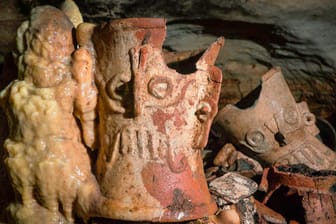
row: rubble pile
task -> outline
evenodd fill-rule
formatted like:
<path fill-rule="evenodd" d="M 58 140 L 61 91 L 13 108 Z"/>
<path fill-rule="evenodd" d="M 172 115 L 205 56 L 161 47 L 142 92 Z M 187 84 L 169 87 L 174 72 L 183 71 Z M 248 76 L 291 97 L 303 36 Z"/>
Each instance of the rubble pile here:
<path fill-rule="evenodd" d="M 213 125 L 212 138 L 209 142 L 208 148 L 217 148 L 217 154 L 212 155 L 210 150 L 204 157 L 213 161 L 206 163 L 206 175 L 208 179 L 210 191 L 223 213 L 228 205 L 235 208 L 240 219 L 237 223 L 336 223 L 335 206 L 335 188 L 336 184 L 335 157 L 335 152 L 323 143 L 323 135 L 333 135 L 333 127 L 326 133 L 321 133 L 316 124 L 316 118 L 309 110 L 305 102 L 296 103 L 279 69 L 275 69 L 270 71 L 263 76 L 261 85 L 235 105 L 227 105 L 218 113 Z M 226 223 L 226 217 L 217 214 L 217 223 Z M 251 206 L 242 202 L 249 199 Z M 249 219 L 245 217 L 253 217 Z"/>

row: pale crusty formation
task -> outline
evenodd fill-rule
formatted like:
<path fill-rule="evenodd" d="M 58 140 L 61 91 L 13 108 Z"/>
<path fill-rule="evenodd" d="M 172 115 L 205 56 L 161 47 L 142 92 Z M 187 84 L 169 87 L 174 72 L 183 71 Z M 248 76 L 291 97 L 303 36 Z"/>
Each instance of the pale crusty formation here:
<path fill-rule="evenodd" d="M 34 8 L 29 21 L 24 22 L 18 30 L 17 40 L 18 46 L 17 58 L 19 71 L 19 80 L 15 80 L 6 89 L 1 92 L 1 102 L 9 119 L 10 133 L 4 144 L 4 148 L 8 155 L 5 160 L 16 195 L 17 200 L 9 206 L 8 210 L 15 223 L 73 223 L 73 208 L 77 210 L 77 214 L 89 214 L 90 204 L 87 200 L 93 194 L 99 195 L 98 186 L 91 171 L 90 162 L 86 149 L 82 142 L 82 137 L 87 146 L 92 146 L 94 142 L 94 124 L 97 93 L 94 83 L 91 55 L 87 49 L 81 48 L 74 53 L 74 42 L 72 37 L 73 25 L 62 11 L 52 7 L 46 6 Z M 80 122 L 83 135 L 82 136 L 73 114 L 77 117 Z"/>

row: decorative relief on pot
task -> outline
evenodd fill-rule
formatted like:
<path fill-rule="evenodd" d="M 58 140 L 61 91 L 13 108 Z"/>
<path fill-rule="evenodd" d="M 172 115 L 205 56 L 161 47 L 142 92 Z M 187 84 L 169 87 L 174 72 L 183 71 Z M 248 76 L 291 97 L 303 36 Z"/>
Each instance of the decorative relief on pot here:
<path fill-rule="evenodd" d="M 296 103 L 284 78 L 279 68 L 273 68 L 262 77 L 262 84 L 243 99 L 236 105 L 227 105 L 219 112 L 215 120 L 215 127 L 234 143 L 238 145 L 241 150 L 262 162 L 266 165 L 276 164 L 305 164 L 311 168 L 318 170 L 329 169 L 336 169 L 336 153 L 319 141 L 315 136 L 320 132 L 315 124 L 315 116 L 309 110 L 306 102 Z"/>
<path fill-rule="evenodd" d="M 127 214 L 117 209 L 109 218 L 132 220 L 177 221 L 194 219 L 214 213 L 216 209 L 215 203 L 211 200 L 203 172 L 201 149 L 205 146 L 211 122 L 217 111 L 217 103 L 220 89 L 221 71 L 213 65 L 223 42 L 222 38 L 213 43 L 196 64 L 197 71 L 191 74 L 183 75 L 168 67 L 163 58 L 161 49 L 165 34 L 165 21 L 161 19 L 127 19 L 113 21 L 97 28 L 92 36 L 98 59 L 96 79 L 100 94 L 99 99 L 99 125 L 100 145 L 97 166 L 97 175 L 103 194 L 108 198 L 119 201 L 122 206 L 130 208 Z"/>

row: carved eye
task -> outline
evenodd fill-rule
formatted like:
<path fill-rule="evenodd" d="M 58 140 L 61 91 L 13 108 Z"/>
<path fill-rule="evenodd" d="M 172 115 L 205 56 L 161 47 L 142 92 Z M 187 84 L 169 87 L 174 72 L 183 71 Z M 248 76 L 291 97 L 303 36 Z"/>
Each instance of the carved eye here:
<path fill-rule="evenodd" d="M 285 122 L 291 125 L 292 125 L 296 124 L 299 120 L 298 114 L 296 110 L 286 110 L 284 114 L 284 116 Z"/>
<path fill-rule="evenodd" d="M 248 133 L 246 135 L 246 139 L 249 145 L 253 146 L 251 147 L 256 147 L 260 146 L 264 143 L 265 137 L 263 133 L 261 131 L 257 130 L 252 130 L 254 131 L 248 131 Z"/>
<path fill-rule="evenodd" d="M 155 77 L 150 80 L 148 86 L 148 92 L 155 97 L 159 99 L 164 99 L 166 96 L 171 94 L 171 90 L 172 86 L 171 82 L 168 78 L 164 77 Z"/>
<path fill-rule="evenodd" d="M 304 122 L 305 125 L 309 126 L 315 124 L 316 120 L 315 115 L 309 112 L 307 112 L 303 114 Z"/>
<path fill-rule="evenodd" d="M 209 116 L 209 113 L 210 115 L 212 109 L 209 103 L 205 102 L 202 101 L 198 106 L 196 113 L 197 118 L 203 123 L 204 122 L 208 120 Z"/>

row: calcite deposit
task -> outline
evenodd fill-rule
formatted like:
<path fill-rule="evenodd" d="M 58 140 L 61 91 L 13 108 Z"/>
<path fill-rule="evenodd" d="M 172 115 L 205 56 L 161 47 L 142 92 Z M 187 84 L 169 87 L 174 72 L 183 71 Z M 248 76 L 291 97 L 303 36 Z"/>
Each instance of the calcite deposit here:
<path fill-rule="evenodd" d="M 72 223 L 75 208 L 79 214 L 89 212 L 89 196 L 98 192 L 98 186 L 91 171 L 90 161 L 81 139 L 89 146 L 93 145 L 94 137 L 93 122 L 95 118 L 95 109 L 97 97 L 97 92 L 93 81 L 91 56 L 86 49 L 79 49 L 72 55 L 74 48 L 72 35 L 73 25 L 61 11 L 53 7 L 45 6 L 33 10 L 29 21 L 24 22 L 18 30 L 17 41 L 17 56 L 19 75 L 19 79 L 12 82 L 6 89 L 1 92 L 1 103 L 7 114 L 10 130 L 9 135 L 4 144 L 6 155 L 5 161 L 16 196 L 16 201 L 11 203 L 8 210 L 12 219 L 17 223 Z M 82 135 L 75 119 L 74 114 L 78 117 L 81 125 Z"/>

